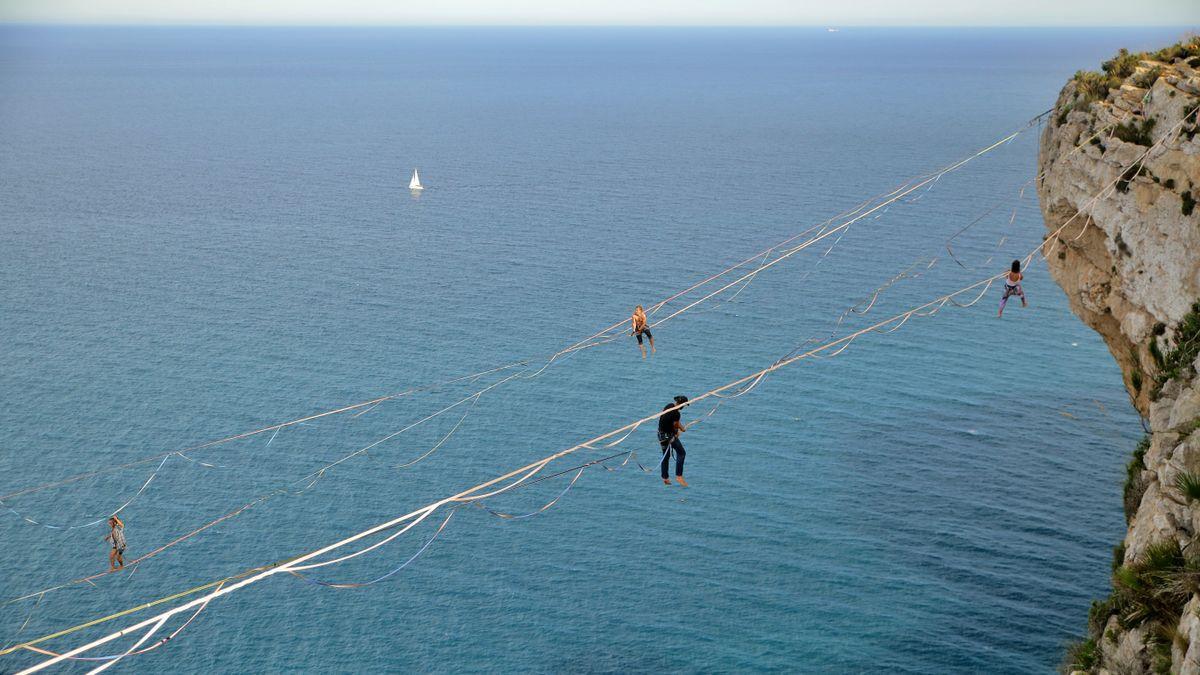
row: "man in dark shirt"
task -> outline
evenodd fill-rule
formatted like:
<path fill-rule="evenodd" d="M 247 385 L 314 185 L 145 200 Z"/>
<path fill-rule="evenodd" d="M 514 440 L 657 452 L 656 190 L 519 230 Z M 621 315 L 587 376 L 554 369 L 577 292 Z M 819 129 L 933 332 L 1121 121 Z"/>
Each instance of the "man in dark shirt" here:
<path fill-rule="evenodd" d="M 686 453 L 684 447 L 679 439 L 679 435 L 685 431 L 685 427 L 681 422 L 680 410 L 687 404 L 688 400 L 686 396 L 676 396 L 673 403 L 664 406 L 664 413 L 658 418 L 658 439 L 662 448 L 663 454 L 660 465 L 661 473 L 664 484 L 671 485 L 668 471 L 670 457 L 673 451 L 675 455 L 676 478 L 681 486 L 688 487 L 683 477 L 684 464 Z"/>

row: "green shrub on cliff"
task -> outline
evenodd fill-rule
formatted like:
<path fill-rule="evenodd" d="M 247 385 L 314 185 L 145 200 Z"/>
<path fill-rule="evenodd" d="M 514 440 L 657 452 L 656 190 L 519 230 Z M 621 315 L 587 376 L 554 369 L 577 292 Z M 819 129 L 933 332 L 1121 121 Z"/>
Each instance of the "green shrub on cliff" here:
<path fill-rule="evenodd" d="M 1200 36 L 1193 36 L 1188 39 L 1157 51 L 1150 55 L 1150 59 L 1169 63 L 1179 60 L 1186 60 L 1196 57 L 1200 57 Z"/>
<path fill-rule="evenodd" d="M 1186 472 L 1181 474 L 1175 479 L 1176 487 L 1188 502 L 1200 500 L 1200 475 L 1190 472 Z"/>
<path fill-rule="evenodd" d="M 1139 55 L 1132 54 L 1126 49 L 1121 49 L 1119 53 L 1112 59 L 1102 64 L 1102 72 L 1088 71 L 1077 71 L 1074 77 L 1077 95 L 1082 98 L 1082 105 L 1106 98 L 1110 90 L 1119 88 L 1122 82 L 1134 72 L 1139 60 Z"/>
<path fill-rule="evenodd" d="M 1092 102 L 1106 98 L 1110 90 L 1119 88 L 1124 81 L 1135 73 L 1141 61 L 1148 60 L 1172 63 L 1178 60 L 1189 60 L 1200 57 L 1200 37 L 1190 37 L 1188 39 L 1152 53 L 1143 52 L 1133 53 L 1123 48 L 1111 59 L 1102 63 L 1101 72 L 1089 71 L 1078 71 L 1074 76 L 1077 97 L 1084 106 Z M 1153 67 L 1130 83 L 1140 87 L 1149 87 L 1161 75 L 1161 67 Z"/>
<path fill-rule="evenodd" d="M 1153 144 L 1152 131 L 1156 122 L 1153 118 L 1144 120 L 1139 124 L 1135 119 L 1115 127 L 1112 134 L 1123 141 L 1149 147 Z"/>
<path fill-rule="evenodd" d="M 1136 75 L 1131 79 L 1131 83 L 1137 87 L 1147 89 L 1151 87 L 1159 78 L 1163 71 L 1162 67 L 1156 66 Z"/>
<path fill-rule="evenodd" d="M 1174 626 L 1178 620 L 1180 611 L 1196 590 L 1200 590 L 1200 556 L 1184 554 L 1175 540 L 1164 540 L 1153 544 L 1134 562 L 1120 567 L 1113 575 L 1113 594 L 1111 604 L 1123 627 L 1133 627 L 1148 623 L 1166 627 Z"/>
<path fill-rule="evenodd" d="M 1111 633 L 1105 632 L 1108 622 L 1115 616 L 1120 627 L 1126 630 L 1137 627 L 1144 627 L 1149 656 L 1153 672 L 1163 672 L 1171 666 L 1171 646 L 1183 640 L 1178 631 L 1178 623 L 1184 607 L 1194 594 L 1200 591 L 1200 555 L 1194 551 L 1195 546 L 1182 547 L 1174 538 L 1152 543 L 1135 561 L 1114 566 L 1112 578 L 1113 591 L 1107 599 L 1093 602 L 1089 611 L 1088 639 L 1068 645 L 1062 669 L 1065 673 L 1080 670 L 1091 672 L 1100 665 L 1101 657 L 1098 644 L 1101 639 L 1114 639 Z M 1114 550 L 1114 563 L 1121 559 Z M 1146 452 L 1141 444 L 1138 452 Z"/>
<path fill-rule="evenodd" d="M 1080 101 L 1080 105 L 1085 106 L 1089 103 L 1106 98 L 1109 90 L 1117 87 L 1120 83 L 1111 79 L 1107 76 L 1097 72 L 1080 70 L 1075 74 L 1074 79 L 1076 83 L 1076 94 Z"/>
<path fill-rule="evenodd" d="M 1089 611 L 1088 622 L 1088 634 L 1091 636 L 1101 636 L 1109 619 L 1114 613 L 1115 610 L 1112 598 L 1101 601 L 1093 601 Z"/>
<path fill-rule="evenodd" d="M 1128 49 L 1121 48 L 1116 56 L 1109 60 L 1102 63 L 1101 67 L 1102 71 L 1111 77 L 1122 79 L 1126 78 L 1133 74 L 1138 65 L 1139 61 L 1146 55 L 1145 52 L 1136 54 L 1128 52 Z"/>
<path fill-rule="evenodd" d="M 1186 373 L 1200 354 L 1200 302 L 1196 302 L 1175 328 L 1174 335 L 1174 348 L 1162 356 L 1162 363 L 1161 370 L 1157 377 L 1159 386 Z"/>
<path fill-rule="evenodd" d="M 1089 639 L 1073 643 L 1068 645 L 1066 657 L 1061 671 L 1068 673 L 1081 670 L 1089 672 L 1099 664 L 1097 644 L 1094 639 Z"/>

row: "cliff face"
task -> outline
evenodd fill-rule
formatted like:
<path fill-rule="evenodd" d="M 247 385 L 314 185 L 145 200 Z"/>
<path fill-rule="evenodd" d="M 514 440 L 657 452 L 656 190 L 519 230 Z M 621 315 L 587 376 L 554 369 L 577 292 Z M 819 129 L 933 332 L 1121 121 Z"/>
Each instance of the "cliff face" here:
<path fill-rule="evenodd" d="M 1067 293 L 1072 310 L 1101 335 L 1120 366 L 1133 403 L 1150 424 L 1148 437 L 1134 454 L 1124 495 L 1129 528 L 1122 544 L 1114 550 L 1113 596 L 1095 604 L 1089 622 L 1089 639 L 1068 654 L 1067 669 L 1106 673 L 1174 672 L 1200 674 L 1200 480 L 1200 415 L 1200 357 L 1200 316 L 1192 306 L 1200 299 L 1200 207 L 1200 129 L 1193 111 L 1200 103 L 1200 41 L 1149 55 L 1121 55 L 1105 65 L 1105 73 L 1081 73 L 1063 89 L 1041 139 L 1039 195 L 1046 226 L 1052 233 L 1069 221 L 1059 243 L 1047 248 L 1051 274 Z"/>

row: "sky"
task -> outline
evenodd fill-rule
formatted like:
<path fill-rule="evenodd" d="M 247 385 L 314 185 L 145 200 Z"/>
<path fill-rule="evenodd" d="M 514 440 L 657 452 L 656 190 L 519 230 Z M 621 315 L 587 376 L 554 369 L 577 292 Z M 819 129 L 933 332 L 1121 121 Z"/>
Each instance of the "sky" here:
<path fill-rule="evenodd" d="M 162 0 L 0 0 L 0 23 L 358 25 L 774 25 L 843 26 L 1200 26 L 1200 0 L 713 0 Z"/>

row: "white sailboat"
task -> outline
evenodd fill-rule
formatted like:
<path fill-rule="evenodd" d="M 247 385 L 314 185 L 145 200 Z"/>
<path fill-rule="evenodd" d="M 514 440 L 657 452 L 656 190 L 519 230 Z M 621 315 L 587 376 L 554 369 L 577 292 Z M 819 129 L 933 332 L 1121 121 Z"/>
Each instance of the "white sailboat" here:
<path fill-rule="evenodd" d="M 418 173 L 415 168 L 412 177 L 409 184 L 409 189 L 416 191 L 423 190 L 424 188 L 421 183 L 419 177 Z"/>

